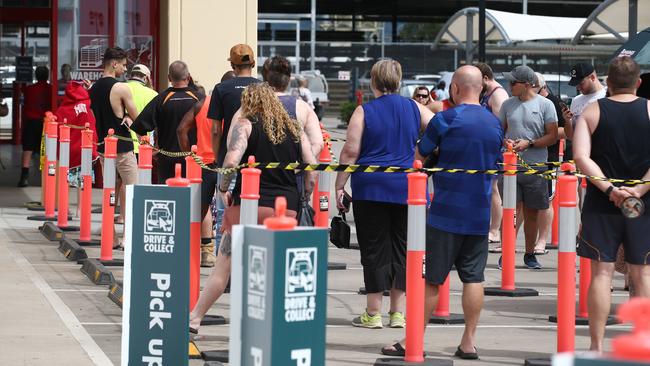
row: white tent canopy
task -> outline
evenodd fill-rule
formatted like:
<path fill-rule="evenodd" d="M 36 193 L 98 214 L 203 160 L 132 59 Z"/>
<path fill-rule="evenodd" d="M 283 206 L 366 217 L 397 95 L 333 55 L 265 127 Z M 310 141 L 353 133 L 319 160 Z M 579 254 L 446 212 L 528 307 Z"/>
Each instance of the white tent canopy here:
<path fill-rule="evenodd" d="M 607 0 L 597 7 L 586 20 L 572 39 L 572 44 L 577 44 L 579 41 L 587 39 L 591 40 L 598 39 L 616 39 L 621 42 L 627 40 L 627 35 L 629 24 L 629 0 Z M 637 0 L 637 32 L 642 30 L 650 26 L 650 0 Z"/>
<path fill-rule="evenodd" d="M 486 9 L 486 41 L 493 43 L 506 43 L 545 40 L 562 40 L 567 41 L 573 39 L 576 34 L 585 22 L 586 18 L 555 17 L 520 14 Z M 478 42 L 478 8 L 471 7 L 460 10 L 447 21 L 435 39 L 434 44 L 449 43 L 460 45 L 469 41 Z"/>

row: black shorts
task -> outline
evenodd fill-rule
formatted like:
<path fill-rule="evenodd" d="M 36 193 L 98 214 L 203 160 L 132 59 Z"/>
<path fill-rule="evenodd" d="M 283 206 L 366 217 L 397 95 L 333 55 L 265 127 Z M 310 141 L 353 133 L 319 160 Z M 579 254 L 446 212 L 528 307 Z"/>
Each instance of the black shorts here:
<path fill-rule="evenodd" d="M 160 153 L 156 155 L 157 159 L 158 184 L 166 184 L 166 179 L 175 177 L 175 166 L 178 162 L 181 164 L 182 172 L 181 171 L 182 177 L 185 177 L 185 157 L 174 158 L 163 156 Z"/>
<path fill-rule="evenodd" d="M 41 142 L 43 131 L 43 121 L 35 119 L 29 119 L 23 121 L 22 130 L 22 145 L 23 151 L 31 151 L 40 152 Z"/>
<path fill-rule="evenodd" d="M 546 179 L 539 175 L 528 175 L 518 174 L 516 182 L 516 197 L 517 203 L 522 202 L 525 207 L 535 210 L 545 210 L 549 208 L 549 187 Z M 499 175 L 498 187 L 502 197 L 503 197 L 503 176 Z"/>
<path fill-rule="evenodd" d="M 643 215 L 634 219 L 628 219 L 620 214 L 607 214 L 583 212 L 581 216 L 582 227 L 578 237 L 577 255 L 602 262 L 615 262 L 619 246 L 623 244 L 625 255 L 625 262 L 632 264 L 641 265 L 650 264 L 650 237 L 647 232 L 650 225 L 650 215 Z"/>
<path fill-rule="evenodd" d="M 202 169 L 201 197 L 202 213 L 207 212 L 207 209 L 211 203 L 213 198 L 215 194 L 215 189 L 217 182 L 217 173 L 206 169 Z M 216 166 L 213 164 L 208 164 L 208 166 L 213 168 Z"/>
<path fill-rule="evenodd" d="M 451 268 L 455 265 L 459 277 L 463 283 L 480 283 L 484 282 L 484 271 L 486 266 L 488 255 L 488 235 L 468 235 L 451 233 L 426 225 L 426 234 L 425 278 L 427 282 L 436 285 L 442 285 L 450 273 Z"/>
<path fill-rule="evenodd" d="M 363 267 L 364 281 L 367 293 L 375 293 L 394 288 L 406 291 L 406 246 L 408 215 L 408 206 L 404 204 L 398 204 L 359 200 L 354 200 L 353 205 L 353 211 L 360 250 L 361 263 Z"/>

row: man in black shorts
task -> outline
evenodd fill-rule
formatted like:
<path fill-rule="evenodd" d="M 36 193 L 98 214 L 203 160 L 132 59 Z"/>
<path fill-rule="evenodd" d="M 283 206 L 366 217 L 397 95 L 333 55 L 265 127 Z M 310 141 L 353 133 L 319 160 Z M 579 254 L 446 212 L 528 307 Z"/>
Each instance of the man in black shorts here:
<path fill-rule="evenodd" d="M 444 283 L 454 265 L 463 284 L 463 294 L 462 301 L 466 327 L 455 355 L 463 359 L 478 359 L 475 344 L 475 334 L 483 302 L 484 271 L 488 254 L 488 234 L 489 230 L 492 177 L 488 175 L 477 175 L 436 173 L 434 177 L 435 194 L 430 208 L 426 226 L 425 301 L 425 314 L 432 314 L 436 306 L 439 286 Z M 416 148 L 415 158 L 422 161 L 439 147 L 438 168 L 487 169 L 496 169 L 500 160 L 504 134 L 500 121 L 496 116 L 480 105 L 479 98 L 482 87 L 482 74 L 478 68 L 468 65 L 460 68 L 455 72 L 450 85 L 450 93 L 458 107 L 436 114 L 430 121 L 424 135 Z M 389 355 L 402 355 L 404 341 L 383 348 L 382 353 Z"/>
<path fill-rule="evenodd" d="M 17 187 L 26 187 L 28 184 L 29 168 L 33 152 L 39 152 L 41 147 L 41 139 L 43 132 L 43 120 L 46 111 L 51 110 L 51 86 L 48 82 L 49 72 L 48 68 L 44 66 L 38 66 L 35 71 L 36 83 L 26 87 L 24 93 L 23 119 L 22 134 L 22 145 L 23 149 L 22 158 L 22 168 L 20 177 Z"/>
<path fill-rule="evenodd" d="M 177 129 L 183 117 L 199 100 L 202 96 L 198 95 L 195 89 L 189 86 L 190 76 L 187 64 L 182 61 L 175 61 L 170 64 L 168 71 L 168 80 L 173 85 L 152 99 L 134 122 L 130 129 L 141 135 L 155 130 L 155 139 L 157 147 L 169 152 L 181 152 L 177 134 Z M 158 170 L 158 183 L 164 183 L 168 178 L 175 177 L 175 166 L 178 162 L 183 168 L 183 176 L 185 176 L 185 157 L 170 157 L 158 152 L 157 156 Z M 196 134 L 190 137 L 190 144 L 196 144 Z"/>
<path fill-rule="evenodd" d="M 591 340 L 590 350 L 602 352 L 605 326 L 610 309 L 611 298 L 610 289 L 618 247 L 623 245 L 630 277 L 638 296 L 650 298 L 650 279 L 648 227 L 650 227 L 650 215 L 647 208 L 644 214 L 636 218 L 625 218 L 620 209 L 626 199 L 634 197 L 644 201 L 646 208 L 650 207 L 650 185 L 625 186 L 604 181 L 589 180 L 582 210 L 582 229 L 579 235 L 577 254 L 592 260 L 592 275 L 588 298 L 589 324 Z M 650 132 L 650 103 L 646 99 L 637 97 L 635 93 L 640 84 L 638 64 L 631 57 L 621 57 L 613 60 L 609 66 L 607 83 L 610 97 L 600 99 L 588 106 L 578 118 L 575 128 L 573 151 L 578 169 L 586 175 L 613 178 L 650 180 L 650 146 L 646 140 Z"/>

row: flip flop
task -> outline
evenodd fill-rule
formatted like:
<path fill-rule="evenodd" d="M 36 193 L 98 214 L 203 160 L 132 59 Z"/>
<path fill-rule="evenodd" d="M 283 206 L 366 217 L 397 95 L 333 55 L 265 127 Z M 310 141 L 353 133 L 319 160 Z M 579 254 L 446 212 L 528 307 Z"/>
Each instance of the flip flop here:
<path fill-rule="evenodd" d="M 545 255 L 549 253 L 549 250 L 545 249 L 535 249 L 533 253 L 536 255 Z"/>
<path fill-rule="evenodd" d="M 463 352 L 460 347 L 459 345 L 455 353 L 455 356 L 460 358 L 462 359 L 471 360 L 475 360 L 479 359 L 476 347 L 474 352 Z"/>
<path fill-rule="evenodd" d="M 398 342 L 397 342 L 391 346 L 393 349 L 387 348 L 389 347 L 383 347 L 381 350 L 381 354 L 389 356 L 404 357 L 405 355 L 405 350 L 403 346 Z M 423 357 L 426 357 L 426 353 L 424 351 L 423 353 Z"/>
<path fill-rule="evenodd" d="M 189 329 L 189 333 L 194 334 L 198 334 L 198 329 L 194 328 L 190 326 Z"/>

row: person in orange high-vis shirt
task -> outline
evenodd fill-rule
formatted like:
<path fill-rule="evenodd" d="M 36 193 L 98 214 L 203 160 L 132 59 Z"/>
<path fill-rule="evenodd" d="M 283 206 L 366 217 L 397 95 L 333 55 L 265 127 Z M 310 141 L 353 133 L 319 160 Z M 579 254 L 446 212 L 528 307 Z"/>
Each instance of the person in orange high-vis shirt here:
<path fill-rule="evenodd" d="M 197 153 L 202 159 L 204 163 L 212 168 L 216 167 L 215 160 L 215 155 L 212 148 L 212 120 L 207 118 L 207 113 L 211 96 L 207 96 L 199 101 L 185 115 L 181 121 L 177 130 L 179 145 L 182 151 L 190 151 L 189 131 L 196 128 L 197 149 Z M 207 214 L 210 205 L 214 196 L 217 179 L 217 173 L 202 168 L 201 199 L 201 216 L 203 220 L 201 234 L 201 266 L 206 267 L 213 267 L 215 259 L 215 245 L 212 239 L 212 216 Z"/>

